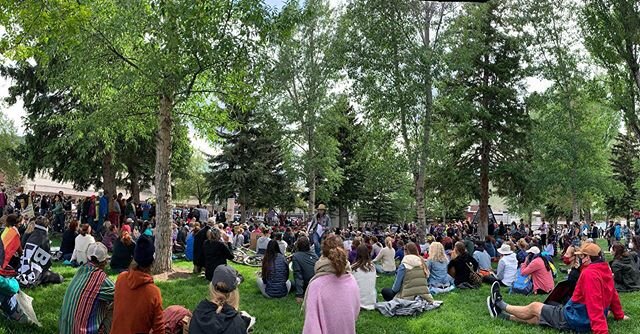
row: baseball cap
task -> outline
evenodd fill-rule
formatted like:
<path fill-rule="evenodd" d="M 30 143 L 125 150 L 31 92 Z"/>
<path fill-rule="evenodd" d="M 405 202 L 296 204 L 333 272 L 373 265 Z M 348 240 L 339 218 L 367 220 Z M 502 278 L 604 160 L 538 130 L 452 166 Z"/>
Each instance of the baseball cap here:
<path fill-rule="evenodd" d="M 525 252 L 529 253 L 533 253 L 532 254 L 536 255 L 540 253 L 540 249 L 538 247 L 534 246 L 530 248 Z"/>
<path fill-rule="evenodd" d="M 87 255 L 90 260 L 92 258 L 90 257 L 95 257 L 98 261 L 99 262 L 103 262 L 107 260 L 108 258 L 108 251 L 106 247 L 103 243 L 100 242 L 90 243 L 87 249 Z"/>
<path fill-rule="evenodd" d="M 601 249 L 597 244 L 593 243 L 584 243 L 582 247 L 575 251 L 574 254 L 584 254 L 590 256 L 597 256 L 601 253 Z"/>
<path fill-rule="evenodd" d="M 227 265 L 219 265 L 214 271 L 211 283 L 219 291 L 224 293 L 228 293 L 234 291 L 237 287 L 240 281 L 237 271 L 234 268 Z M 219 286 L 221 282 L 224 286 Z"/>

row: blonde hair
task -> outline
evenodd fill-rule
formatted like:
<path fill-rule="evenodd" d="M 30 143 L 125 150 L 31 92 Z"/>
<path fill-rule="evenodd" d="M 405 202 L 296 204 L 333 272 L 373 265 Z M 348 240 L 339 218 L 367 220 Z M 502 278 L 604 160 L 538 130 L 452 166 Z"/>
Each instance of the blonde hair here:
<path fill-rule="evenodd" d="M 433 242 L 429 247 L 429 259 L 430 259 L 436 262 L 447 262 L 447 257 L 446 257 L 443 245 L 439 242 Z"/>
<path fill-rule="evenodd" d="M 391 248 L 393 248 L 393 238 L 389 237 L 386 237 L 385 239 L 385 243 L 386 247 Z"/>
<path fill-rule="evenodd" d="M 232 307 L 237 311 L 239 308 L 239 298 L 240 300 L 239 292 L 237 288 L 232 291 L 233 292 L 225 293 L 217 290 L 213 284 L 209 284 L 210 299 L 212 303 L 216 304 L 217 308 L 216 313 L 220 313 L 224 305 L 228 304 Z"/>

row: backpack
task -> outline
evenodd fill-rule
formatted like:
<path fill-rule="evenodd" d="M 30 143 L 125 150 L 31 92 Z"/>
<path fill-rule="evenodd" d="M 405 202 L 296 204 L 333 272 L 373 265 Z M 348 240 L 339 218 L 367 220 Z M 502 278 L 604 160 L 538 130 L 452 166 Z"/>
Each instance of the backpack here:
<path fill-rule="evenodd" d="M 521 269 L 518 269 L 517 272 L 516 279 L 510 288 L 509 293 L 517 293 L 527 295 L 531 294 L 533 290 L 533 284 L 531 275 L 525 275 L 527 276 L 521 274 Z"/>

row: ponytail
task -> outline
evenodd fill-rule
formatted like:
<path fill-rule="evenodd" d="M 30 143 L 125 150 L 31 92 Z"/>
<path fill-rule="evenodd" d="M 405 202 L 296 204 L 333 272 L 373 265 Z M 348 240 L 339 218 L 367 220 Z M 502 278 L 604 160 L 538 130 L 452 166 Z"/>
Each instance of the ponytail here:
<path fill-rule="evenodd" d="M 336 276 L 339 277 L 347 272 L 347 255 L 345 250 L 344 250 L 342 241 L 339 236 L 334 235 L 330 235 L 323 241 L 322 246 L 322 255 L 328 259 L 329 259 L 335 271 Z"/>

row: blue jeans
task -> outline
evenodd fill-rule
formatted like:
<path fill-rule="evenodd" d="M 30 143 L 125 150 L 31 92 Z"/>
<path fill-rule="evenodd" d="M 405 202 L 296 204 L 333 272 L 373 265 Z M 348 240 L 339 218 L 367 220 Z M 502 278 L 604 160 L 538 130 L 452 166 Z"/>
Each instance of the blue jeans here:
<path fill-rule="evenodd" d="M 312 236 L 313 246 L 314 244 L 314 250 L 317 256 L 320 257 L 321 253 L 321 238 L 315 231 Z"/>

